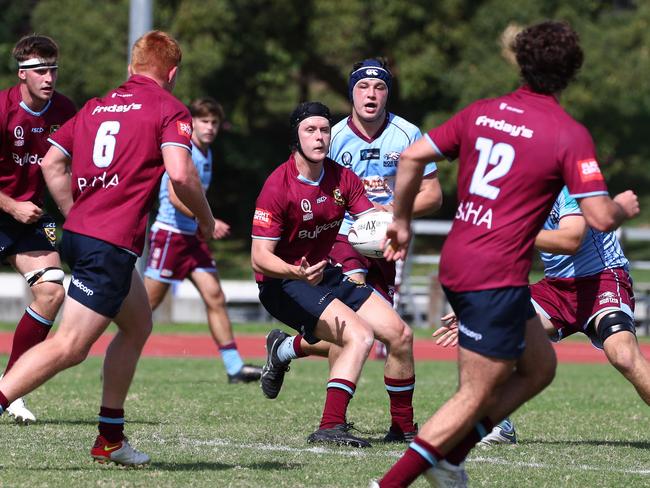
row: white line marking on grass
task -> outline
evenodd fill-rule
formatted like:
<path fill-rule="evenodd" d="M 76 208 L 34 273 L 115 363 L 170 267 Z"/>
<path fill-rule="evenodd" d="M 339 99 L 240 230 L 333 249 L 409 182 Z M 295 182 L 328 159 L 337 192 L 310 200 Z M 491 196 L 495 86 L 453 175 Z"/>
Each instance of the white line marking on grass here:
<path fill-rule="evenodd" d="M 320 447 L 297 448 L 284 445 L 276 445 L 256 443 L 237 443 L 226 439 L 200 440 L 180 437 L 179 442 L 189 445 L 200 446 L 209 446 L 259 450 L 266 452 L 281 452 L 341 455 L 348 457 L 352 456 L 358 458 L 382 456 L 397 459 L 402 455 L 404 451 L 376 451 L 365 449 L 347 448 L 343 447 L 338 449 L 334 448 Z M 568 469 L 578 471 L 603 471 L 639 475 L 650 475 L 650 469 L 640 469 L 603 467 L 580 464 L 576 465 L 557 465 L 541 463 L 514 461 L 496 458 L 482 457 L 471 457 L 466 461 L 470 464 L 476 463 L 542 469 Z"/>
<path fill-rule="evenodd" d="M 468 460 L 469 464 L 474 462 L 497 465 L 502 465 L 522 467 L 548 469 L 552 469 L 560 466 L 549 464 L 525 462 L 505 460 L 503 459 L 479 457 L 470 457 Z M 650 469 L 637 469 L 615 468 L 610 467 L 606 468 L 581 464 L 573 465 L 562 464 L 562 469 L 570 469 L 580 471 L 600 471 L 615 472 L 623 474 L 629 474 L 650 475 Z"/>

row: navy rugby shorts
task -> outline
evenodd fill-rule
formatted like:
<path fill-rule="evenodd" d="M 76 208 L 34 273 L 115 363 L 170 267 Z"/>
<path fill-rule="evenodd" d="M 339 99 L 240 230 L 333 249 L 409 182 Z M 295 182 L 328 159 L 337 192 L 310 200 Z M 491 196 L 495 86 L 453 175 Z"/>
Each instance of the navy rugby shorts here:
<path fill-rule="evenodd" d="M 445 293 L 458 319 L 459 331 L 459 346 L 485 356 L 508 360 L 514 360 L 521 356 L 525 348 L 525 339 L 526 321 L 534 317 L 536 313 L 531 302 L 529 286 L 522 287 L 510 287 L 468 292 L 455 292 L 443 287 Z"/>
<path fill-rule="evenodd" d="M 109 318 L 115 317 L 118 313 L 124 300 L 129 293 L 133 271 L 137 257 L 128 251 L 101 240 L 64 230 L 61 245 L 61 255 L 70 267 L 72 273 L 71 282 L 68 289 L 68 296 L 94 311 Z"/>
<path fill-rule="evenodd" d="M 269 313 L 275 318 L 299 332 L 312 345 L 320 340 L 313 333 L 320 317 L 329 304 L 336 298 L 356 312 L 374 291 L 369 286 L 351 280 L 343 274 L 341 268 L 328 265 L 324 271 L 322 280 L 318 285 L 313 286 L 301 280 L 274 279 L 258 283 L 260 301 Z"/>
<path fill-rule="evenodd" d="M 53 218 L 48 215 L 44 215 L 36 222 L 32 224 L 21 224 L 6 213 L 0 212 L 0 259 L 4 260 L 9 256 L 34 251 L 56 251 L 56 224 Z"/>

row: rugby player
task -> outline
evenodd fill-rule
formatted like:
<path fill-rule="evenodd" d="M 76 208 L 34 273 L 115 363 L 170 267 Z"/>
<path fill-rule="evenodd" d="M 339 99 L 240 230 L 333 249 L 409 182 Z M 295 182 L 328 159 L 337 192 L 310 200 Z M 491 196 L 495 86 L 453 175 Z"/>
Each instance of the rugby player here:
<path fill-rule="evenodd" d="M 56 223 L 43 209 L 45 187 L 40 164 L 49 147 L 47 138 L 77 112 L 73 102 L 55 90 L 58 73 L 58 46 L 51 38 L 39 35 L 29 35 L 19 40 L 12 51 L 18 66 L 18 84 L 0 93 L 0 259 L 8 263 L 26 279 L 34 300 L 27 307 L 15 330 L 11 352 L 4 373 L 8 372 L 23 353 L 46 338 L 64 298 L 63 280 L 64 276 L 59 256 L 55 249 Z M 20 423 L 34 422 L 37 417 L 26 407 L 23 397 L 18 397 L 7 407 L 7 413 Z"/>
<path fill-rule="evenodd" d="M 158 213 L 150 231 L 149 253 L 144 283 L 152 310 L 156 309 L 163 300 L 171 283 L 179 283 L 188 276 L 199 292 L 206 308 L 209 329 L 223 360 L 229 383 L 254 382 L 260 379 L 261 367 L 243 363 L 236 344 L 226 306 L 226 301 L 215 263 L 207 242 L 197 234 L 198 226 L 193 214 L 177 197 L 166 172 L 160 184 Z M 193 101 L 189 106 L 193 125 L 192 140 L 192 159 L 201 180 L 204 191 L 208 189 L 212 177 L 213 159 L 211 147 L 225 118 L 222 106 L 212 98 L 202 98 Z M 215 234 L 219 239 L 229 235 L 230 226 L 222 220 L 215 219 Z"/>
<path fill-rule="evenodd" d="M 328 256 L 346 212 L 356 217 L 375 209 L 367 198 L 362 182 L 352 171 L 339 165 L 327 157 L 330 140 L 330 115 L 328 107 L 316 102 L 308 102 L 299 105 L 290 116 L 292 154 L 267 179 L 257 200 L 253 221 L 252 263 L 260 290 L 260 301 L 274 317 L 298 331 L 308 343 L 314 344 L 321 340 L 341 346 L 341 353 L 332 361 L 325 405 L 319 428 L 307 438 L 309 442 L 323 442 L 358 447 L 369 447 L 370 443 L 351 434 L 346 415 L 348 404 L 354 394 L 359 376 L 375 337 L 388 345 L 389 354 L 385 369 L 385 376 L 406 382 L 413 378 L 412 332 L 385 300 L 373 292 L 371 288 L 344 275 L 341 269 L 328 263 Z M 267 339 L 267 350 L 277 351 L 276 342 L 285 336 L 270 333 Z"/>
<path fill-rule="evenodd" d="M 642 400 L 650 406 L 650 363 L 641 353 L 636 337 L 632 280 L 629 274 L 629 263 L 614 232 L 600 232 L 588 226 L 578 204 L 565 187 L 554 204 L 553 208 L 535 242 L 535 247 L 541 251 L 545 277 L 530 287 L 532 302 L 549 337 L 554 343 L 577 332 L 587 335 L 595 347 L 603 350 L 610 363 L 634 386 Z M 484 445 L 516 442 L 514 424 L 507 418 L 495 427 L 479 444 Z M 457 323 L 453 315 L 442 317 L 446 324 L 434 333 L 440 346 L 454 345 L 457 334 Z"/>
<path fill-rule="evenodd" d="M 59 372 L 84 360 L 91 346 L 113 321 L 119 327 L 107 350 L 103 370 L 103 386 L 97 438 L 90 454 L 95 460 L 130 466 L 143 466 L 150 462 L 149 456 L 133 448 L 124 435 L 124 404 L 141 351 L 152 328 L 151 312 L 142 280 L 134 267 L 137 258 L 143 251 L 147 216 L 162 175 L 166 169 L 178 197 L 197 218 L 202 235 L 207 239 L 214 234 L 214 221 L 191 157 L 191 117 L 186 107 L 172 95 L 181 58 L 181 51 L 177 42 L 165 32 L 151 31 L 136 41 L 133 47 L 128 81 L 101 98 L 92 99 L 50 138 L 52 145 L 42 163 L 43 173 L 49 190 L 66 219 L 61 246 L 63 256 L 72 270 L 72 279 L 65 301 L 63 316 L 57 332 L 51 340 L 42 342 L 24 353 L 0 382 L 0 413 L 8 407 L 11 401 L 33 390 Z"/>
<path fill-rule="evenodd" d="M 535 239 L 564 184 L 578 201 L 587 223 L 598 231 L 611 231 L 640 211 L 636 194 L 629 190 L 611 199 L 597 161 L 594 145 L 588 131 L 561 108 L 558 97 L 580 69 L 583 58 L 577 33 L 565 22 L 546 21 L 523 30 L 516 38 L 514 50 L 524 84 L 514 92 L 500 97 L 474 102 L 403 152 L 397 174 L 394 220 L 386 233 L 391 242 L 384 255 L 389 259 L 403 258 L 409 244 L 412 203 L 420 183 L 423 166 L 432 159 L 459 159 L 457 213 L 441 254 L 440 281 L 459 322 L 459 386 L 455 394 L 428 420 L 400 460 L 372 487 L 405 487 L 424 473 L 437 486 L 467 486 L 464 458 L 480 439 L 511 412 L 545 388 L 555 376 L 556 357 L 530 301 L 528 279 Z"/>
<path fill-rule="evenodd" d="M 387 111 L 386 107 L 392 85 L 392 74 L 385 62 L 375 57 L 355 63 L 349 75 L 348 86 L 352 110 L 350 115 L 337 123 L 332 129 L 329 157 L 343 166 L 350 169 L 361 178 L 367 196 L 377 209 L 391 212 L 398 161 L 402 151 L 421 136 L 419 129 L 404 119 Z M 333 263 L 341 265 L 344 274 L 361 283 L 366 283 L 395 307 L 397 274 L 395 261 L 363 257 L 349 244 L 347 235 L 354 219 L 347 213 L 330 254 Z M 292 359 L 313 355 L 324 356 L 339 353 L 329 343 L 321 342 L 312 346 L 300 337 L 285 336 L 282 342 L 277 342 L 277 347 L 286 340 L 287 345 L 280 348 L 280 354 L 275 362 L 267 359 L 266 371 L 261 381 L 264 394 L 270 398 L 275 398 L 280 391 L 286 369 Z M 412 440 L 416 432 L 412 411 L 412 401 L 415 385 L 415 377 L 398 381 L 394 378 L 385 377 L 384 382 L 391 404 L 392 422 L 384 441 L 390 442 Z M 414 204 L 414 215 L 419 216 L 438 210 L 442 203 L 442 194 L 437 175 L 437 165 L 432 162 L 425 166 L 421 185 Z M 386 357 L 384 344 L 379 342 L 376 355 Z M 281 332 L 276 330 L 275 335 L 280 336 Z M 275 351 L 267 351 L 270 357 Z"/>

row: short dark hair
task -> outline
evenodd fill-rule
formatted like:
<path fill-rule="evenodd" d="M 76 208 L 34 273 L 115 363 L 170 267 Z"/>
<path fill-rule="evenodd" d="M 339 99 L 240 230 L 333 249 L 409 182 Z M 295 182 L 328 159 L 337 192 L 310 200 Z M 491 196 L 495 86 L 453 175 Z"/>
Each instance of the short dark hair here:
<path fill-rule="evenodd" d="M 548 94 L 559 92 L 566 88 L 575 77 L 583 63 L 583 52 L 580 46 L 579 36 L 568 23 L 556 21 L 545 21 L 526 28 L 516 36 L 513 47 L 523 80 L 529 85 L 532 90 L 539 93 Z"/>
<path fill-rule="evenodd" d="M 12 54 L 18 63 L 35 56 L 49 60 L 55 60 L 58 56 L 58 47 L 55 41 L 49 37 L 46 36 L 33 34 L 24 37 L 19 40 L 13 49 Z"/>
<path fill-rule="evenodd" d="M 197 117 L 214 116 L 221 122 L 223 122 L 225 118 L 225 113 L 221 104 L 211 97 L 206 97 L 193 100 L 189 106 L 189 109 L 192 117 Z"/>

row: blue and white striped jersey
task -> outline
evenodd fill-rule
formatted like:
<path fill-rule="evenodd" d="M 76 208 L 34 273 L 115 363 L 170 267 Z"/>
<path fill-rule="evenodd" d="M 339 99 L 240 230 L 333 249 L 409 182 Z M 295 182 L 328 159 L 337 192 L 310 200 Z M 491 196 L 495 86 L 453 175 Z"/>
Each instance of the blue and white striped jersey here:
<path fill-rule="evenodd" d="M 544 264 L 545 276 L 555 278 L 571 278 L 588 276 L 597 274 L 606 269 L 622 267 L 628 269 L 629 263 L 622 250 L 619 242 L 614 232 L 601 232 L 589 227 L 579 251 L 574 255 L 559 255 L 542 252 L 541 257 Z M 553 206 L 552 210 L 543 227 L 546 230 L 558 230 L 560 220 L 565 216 L 574 215 L 582 215 L 578 202 L 570 195 L 566 185 L 560 193 Z"/>

